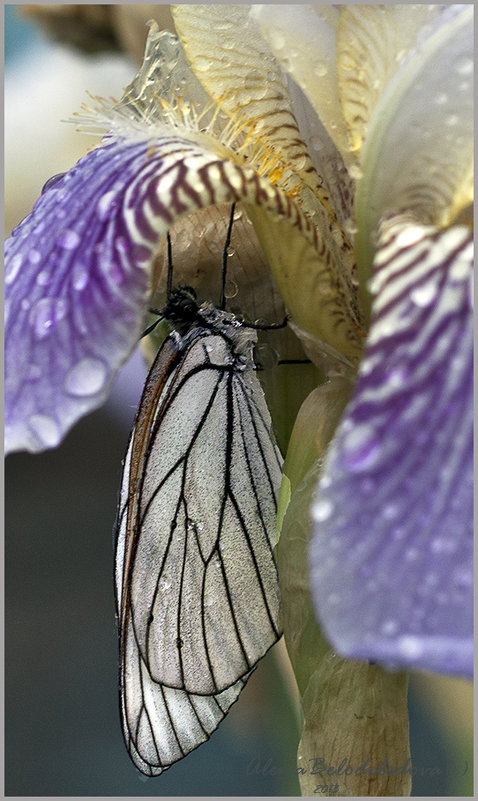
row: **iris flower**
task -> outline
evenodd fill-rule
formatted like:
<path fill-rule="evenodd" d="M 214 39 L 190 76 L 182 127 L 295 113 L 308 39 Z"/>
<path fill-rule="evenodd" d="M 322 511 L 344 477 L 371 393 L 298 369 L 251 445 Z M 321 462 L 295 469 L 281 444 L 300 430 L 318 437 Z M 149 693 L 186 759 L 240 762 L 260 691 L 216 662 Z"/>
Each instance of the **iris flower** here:
<path fill-rule="evenodd" d="M 102 142 L 68 172 L 49 181 L 30 215 L 14 231 L 6 246 L 6 448 L 33 452 L 57 446 L 75 421 L 104 402 L 115 373 L 131 352 L 143 328 L 151 291 L 153 261 L 160 239 L 177 220 L 212 205 L 241 201 L 254 227 L 290 317 L 290 327 L 329 380 L 308 398 L 300 412 L 285 465 L 284 508 L 290 499 L 280 543 L 283 552 L 299 519 L 308 530 L 309 504 L 313 525 L 310 541 L 310 585 L 315 613 L 328 641 L 340 656 L 406 669 L 415 668 L 466 676 L 471 675 L 472 509 L 472 231 L 472 6 L 181 5 L 173 8 L 178 39 L 151 26 L 143 67 L 118 104 L 100 103 L 81 123 L 108 130 Z M 283 616 L 299 626 L 296 601 Z M 299 634 L 291 627 L 288 643 L 293 653 Z"/>

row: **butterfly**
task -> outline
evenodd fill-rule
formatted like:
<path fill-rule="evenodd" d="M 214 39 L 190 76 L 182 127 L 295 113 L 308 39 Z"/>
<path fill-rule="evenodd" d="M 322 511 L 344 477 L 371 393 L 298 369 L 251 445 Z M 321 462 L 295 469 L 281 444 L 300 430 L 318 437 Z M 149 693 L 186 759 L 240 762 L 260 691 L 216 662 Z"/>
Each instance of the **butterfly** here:
<path fill-rule="evenodd" d="M 148 776 L 157 775 L 208 739 L 237 698 L 259 660 L 281 636 L 278 577 L 273 551 L 277 539 L 276 524 L 277 499 L 281 478 L 282 457 L 273 437 L 270 417 L 254 365 L 253 350 L 257 337 L 254 327 L 208 302 L 200 304 L 192 288 L 172 288 L 168 273 L 168 299 L 161 314 L 172 330 L 161 346 L 148 375 L 125 458 L 116 526 L 116 596 L 120 646 L 120 700 L 124 739 L 134 764 Z"/>

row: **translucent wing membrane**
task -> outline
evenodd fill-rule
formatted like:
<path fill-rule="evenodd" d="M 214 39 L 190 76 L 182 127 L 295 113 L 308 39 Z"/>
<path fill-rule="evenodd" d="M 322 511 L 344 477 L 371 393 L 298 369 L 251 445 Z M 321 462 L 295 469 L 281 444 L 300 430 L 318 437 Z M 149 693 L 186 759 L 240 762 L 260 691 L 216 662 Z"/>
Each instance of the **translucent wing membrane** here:
<path fill-rule="evenodd" d="M 276 541 L 276 499 L 281 477 L 281 457 L 271 437 L 271 424 L 261 388 L 253 370 L 252 349 L 256 334 L 239 325 L 232 316 L 204 304 L 186 332 L 171 334 L 160 350 L 147 381 L 125 463 L 117 528 L 116 582 L 120 627 L 122 708 L 124 733 L 133 761 L 144 773 L 155 775 L 206 740 L 235 701 L 256 663 L 280 636 L 277 573 L 272 550 Z"/>

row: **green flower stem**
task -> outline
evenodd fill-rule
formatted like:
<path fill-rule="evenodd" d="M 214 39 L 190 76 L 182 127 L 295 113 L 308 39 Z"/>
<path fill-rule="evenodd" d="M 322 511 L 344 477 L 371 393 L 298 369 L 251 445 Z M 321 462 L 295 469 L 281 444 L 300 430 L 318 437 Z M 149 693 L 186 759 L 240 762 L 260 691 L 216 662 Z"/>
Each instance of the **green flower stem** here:
<path fill-rule="evenodd" d="M 303 404 L 293 431 L 286 461 L 280 513 L 284 515 L 281 534 L 277 550 L 282 602 L 282 619 L 286 644 L 298 684 L 305 721 L 298 751 L 298 768 L 303 796 L 402 796 L 410 794 L 411 784 L 407 697 L 408 675 L 403 673 L 390 673 L 375 665 L 341 658 L 331 650 L 317 623 L 312 607 L 308 583 L 307 553 L 310 527 L 309 510 L 323 459 L 324 449 L 330 440 L 351 393 L 352 383 L 343 377 L 335 377 L 312 393 Z M 283 509 L 289 496 L 290 501 L 284 514 Z"/>

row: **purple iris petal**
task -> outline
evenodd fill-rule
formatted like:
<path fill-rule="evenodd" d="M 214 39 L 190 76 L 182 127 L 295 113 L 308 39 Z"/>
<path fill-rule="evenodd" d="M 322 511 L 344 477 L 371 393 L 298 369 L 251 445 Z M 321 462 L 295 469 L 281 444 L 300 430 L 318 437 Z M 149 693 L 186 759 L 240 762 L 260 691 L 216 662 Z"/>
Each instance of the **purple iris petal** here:
<path fill-rule="evenodd" d="M 160 161 L 160 153 L 149 154 L 147 142 L 107 141 L 102 146 L 86 155 L 73 169 L 49 182 L 30 215 L 17 227 L 6 244 L 5 399 L 6 447 L 8 451 L 23 449 L 36 451 L 55 446 L 77 419 L 103 402 L 115 372 L 128 355 L 138 338 L 146 308 L 149 263 L 159 236 L 146 221 L 145 202 L 133 213 L 128 203 L 129 192 L 149 183 Z"/>
<path fill-rule="evenodd" d="M 312 590 L 317 613 L 332 644 L 343 656 L 371 659 L 392 667 L 409 667 L 469 676 L 472 671 L 472 531 L 473 509 L 472 431 L 473 419 L 472 388 L 473 338 L 471 300 L 472 245 L 470 232 L 462 226 L 442 232 L 429 228 L 392 223 L 382 236 L 373 283 L 374 313 L 367 349 L 353 398 L 328 454 L 313 508 L 314 528 L 310 554 Z"/>

